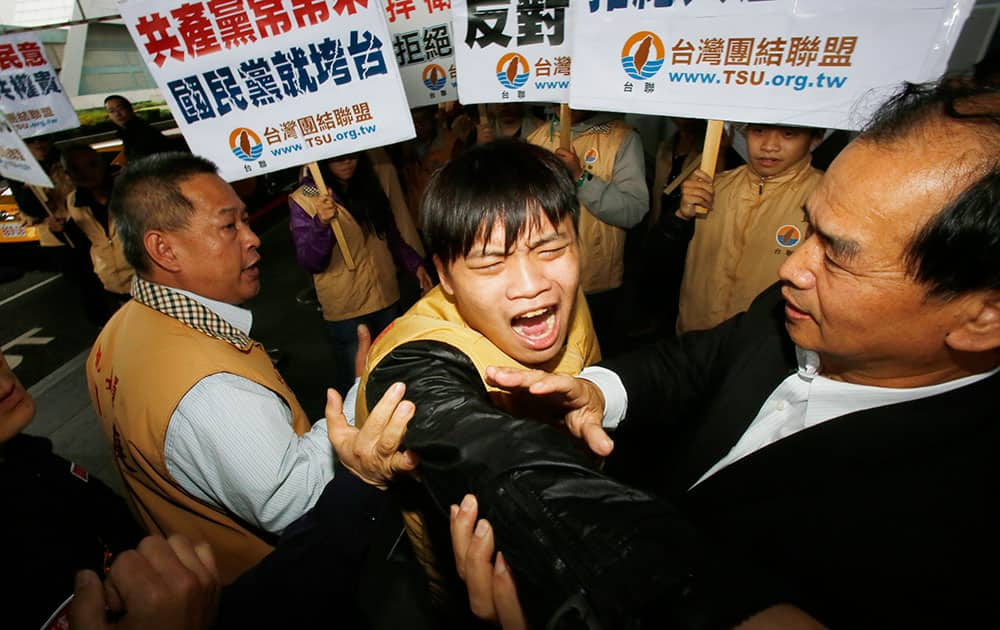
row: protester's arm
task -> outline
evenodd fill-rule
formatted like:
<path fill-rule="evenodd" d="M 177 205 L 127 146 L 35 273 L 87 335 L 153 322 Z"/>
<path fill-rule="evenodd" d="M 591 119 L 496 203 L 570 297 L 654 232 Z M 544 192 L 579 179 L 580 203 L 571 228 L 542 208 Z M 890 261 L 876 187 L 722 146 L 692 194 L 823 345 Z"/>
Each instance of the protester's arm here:
<path fill-rule="evenodd" d="M 615 157 L 615 163 L 611 181 L 607 181 L 595 176 L 581 184 L 578 190 L 578 198 L 592 214 L 602 221 L 621 228 L 628 229 L 640 223 L 649 209 L 648 187 L 645 176 L 645 165 L 641 141 L 634 131 L 625 136 Z"/>
<path fill-rule="evenodd" d="M 328 223 L 324 223 L 318 216 L 314 217 L 309 215 L 294 199 L 289 198 L 289 225 L 295 245 L 297 262 L 309 273 L 318 273 L 324 270 L 329 263 L 335 241 L 335 236 Z"/>
<path fill-rule="evenodd" d="M 457 572 L 467 586 L 470 609 L 478 618 L 495 623 L 505 630 L 525 630 L 527 623 L 513 577 L 501 550 L 496 549 L 494 531 L 487 519 L 478 519 L 478 504 L 475 496 L 467 495 L 459 505 L 452 505 L 450 509 L 450 531 Z M 736 626 L 736 630 L 821 630 L 824 626 L 803 610 L 790 604 L 780 603 L 766 608 L 753 614 Z M 703 617 L 693 612 L 686 621 L 671 627 L 696 628 L 725 627 L 733 624 L 704 623 L 710 616 Z M 726 601 L 714 602 L 708 597 L 703 603 L 711 609 L 725 610 Z M 669 625 L 664 617 L 661 621 L 665 627 Z"/>
<path fill-rule="evenodd" d="M 280 534 L 286 526 L 311 508 L 333 476 L 333 456 L 324 420 L 315 423 L 310 431 L 299 437 L 292 428 L 290 408 L 273 392 L 258 384 L 233 374 L 221 373 L 201 379 L 182 399 L 171 418 L 165 438 L 165 457 L 167 469 L 182 488 L 201 500 L 221 506 L 266 531 Z"/>
<path fill-rule="evenodd" d="M 395 381 L 404 381 L 416 409 L 402 445 L 420 458 L 419 480 L 441 511 L 424 517 L 448 519 L 447 507 L 471 492 L 479 498 L 483 516 L 496 526 L 496 538 L 521 585 L 524 608 L 531 619 L 541 621 L 562 613 L 580 592 L 598 593 L 579 605 L 592 607 L 604 621 L 630 618 L 629 602 L 658 600 L 668 606 L 683 594 L 695 552 L 692 528 L 668 505 L 643 492 L 624 486 L 595 470 L 593 457 L 577 442 L 550 424 L 517 418 L 497 408 L 468 357 L 453 347 L 433 340 L 407 343 L 391 352 L 370 373 L 365 390 L 369 405 Z"/>
<path fill-rule="evenodd" d="M 666 338 L 600 364 L 618 376 L 617 381 L 627 394 L 626 417 L 630 423 L 655 422 L 665 426 L 696 416 L 694 412 L 711 397 L 719 386 L 738 345 L 758 343 L 762 327 L 749 321 L 750 315 L 741 313 L 713 329 L 685 334 L 678 338 Z M 607 400 L 621 404 L 621 400 L 603 389 L 603 379 L 582 379 L 530 370 L 490 367 L 487 371 L 487 380 L 493 385 L 514 391 L 522 391 L 545 399 L 545 403 L 560 410 L 568 427 L 574 435 L 585 439 L 593 451 L 604 456 L 611 449 L 602 445 Z M 771 310 L 780 300 L 779 286 L 775 285 L 755 299 L 765 307 L 755 309 L 754 318 L 772 318 Z M 614 428 L 621 419 L 620 415 L 608 421 L 607 428 Z"/>

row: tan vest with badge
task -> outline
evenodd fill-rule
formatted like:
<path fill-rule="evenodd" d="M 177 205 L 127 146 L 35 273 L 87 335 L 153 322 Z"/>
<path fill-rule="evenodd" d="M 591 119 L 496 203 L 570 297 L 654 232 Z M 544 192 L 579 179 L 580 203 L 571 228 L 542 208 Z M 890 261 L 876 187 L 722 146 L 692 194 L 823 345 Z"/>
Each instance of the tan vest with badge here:
<path fill-rule="evenodd" d="M 76 190 L 67 195 L 67 208 L 70 216 L 91 242 L 90 253 L 95 272 L 107 291 L 120 294 L 129 294 L 134 270 L 125 258 L 121 242 L 118 236 L 114 221 L 110 214 L 108 218 L 109 226 L 107 232 L 96 219 L 88 206 L 76 206 Z"/>
<path fill-rule="evenodd" d="M 313 277 L 324 320 L 339 321 L 365 315 L 387 307 L 400 299 L 395 264 L 386 241 L 371 233 L 366 236 L 358 222 L 342 207 L 337 214 L 346 242 L 335 242 L 327 268 Z M 383 189 L 390 201 L 393 218 L 403 239 L 422 256 L 423 250 L 405 205 L 394 167 L 382 153 L 368 152 Z M 291 197 L 310 216 L 317 216 L 320 198 L 318 190 L 313 185 L 302 185 L 292 193 Z M 347 246 L 355 263 L 355 270 L 348 269 L 341 247 Z"/>
<path fill-rule="evenodd" d="M 440 341 L 458 349 L 473 362 L 494 405 L 514 415 L 519 415 L 512 398 L 506 393 L 485 383 L 485 370 L 489 365 L 519 368 L 527 368 L 504 353 L 488 339 L 468 326 L 441 288 L 437 286 L 422 298 L 401 317 L 396 319 L 375 341 L 368 355 L 366 369 L 361 381 L 356 404 L 356 424 L 360 427 L 367 419 L 369 411 L 366 401 L 366 390 L 368 375 L 392 350 L 406 343 L 421 340 Z M 564 350 L 546 364 L 532 367 L 547 371 L 575 375 L 583 368 L 600 360 L 600 349 L 583 292 L 578 292 Z M 414 551 L 428 575 L 431 593 L 437 605 L 446 607 L 456 605 L 447 592 L 442 575 L 436 568 L 438 562 L 426 536 L 426 529 L 420 512 L 405 510 L 403 517 Z"/>
<path fill-rule="evenodd" d="M 694 235 L 689 245 L 681 289 L 677 329 L 679 333 L 710 328 L 745 310 L 759 293 L 777 281 L 779 268 L 806 236 L 803 205 L 822 178 L 822 172 L 812 167 L 810 155 L 778 176 L 762 179 L 744 165 L 718 175 L 715 182 L 714 209 L 703 218 L 696 218 Z"/>
<path fill-rule="evenodd" d="M 581 274 L 580 281 L 584 293 L 595 293 L 617 288 L 622 285 L 624 268 L 624 248 L 626 233 L 623 229 L 604 222 L 596 217 L 581 203 L 578 229 L 580 246 Z M 572 139 L 572 146 L 586 172 L 605 181 L 611 181 L 613 177 L 615 158 L 622 142 L 632 129 L 617 119 L 590 128 Z M 559 146 L 558 129 L 552 129 L 549 124 L 543 124 L 528 137 L 528 142 L 555 151 Z"/>
<path fill-rule="evenodd" d="M 293 431 L 301 435 L 311 427 L 299 403 L 259 343 L 254 343 L 247 351 L 193 329 L 179 321 L 134 300 L 120 308 L 98 336 L 86 364 L 89 393 L 107 439 L 112 446 L 115 463 L 125 482 L 130 503 L 149 532 L 162 535 L 182 534 L 194 541 L 210 542 L 224 583 L 229 583 L 264 557 L 273 548 L 263 537 L 270 538 L 229 514 L 186 493 L 174 480 L 165 465 L 164 446 L 168 422 L 184 395 L 204 377 L 223 372 L 238 375 L 275 392 L 291 410 Z"/>

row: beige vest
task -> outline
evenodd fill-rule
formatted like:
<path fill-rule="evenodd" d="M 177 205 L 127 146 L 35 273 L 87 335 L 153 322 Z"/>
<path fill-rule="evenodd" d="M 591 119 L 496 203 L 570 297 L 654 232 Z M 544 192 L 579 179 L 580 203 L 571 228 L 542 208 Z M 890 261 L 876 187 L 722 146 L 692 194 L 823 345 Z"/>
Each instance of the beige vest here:
<path fill-rule="evenodd" d="M 90 253 L 95 272 L 106 290 L 114 293 L 129 294 L 134 270 L 125 258 L 121 242 L 118 236 L 113 218 L 109 215 L 109 228 L 107 232 L 94 216 L 89 207 L 76 205 L 76 190 L 67 195 L 67 207 L 70 216 L 91 242 Z"/>
<path fill-rule="evenodd" d="M 423 297 L 401 317 L 395 320 L 375 341 L 368 355 L 365 372 L 362 377 L 356 404 L 356 420 L 358 427 L 364 424 L 369 412 L 366 402 L 366 387 L 369 373 L 394 349 L 406 343 L 419 340 L 436 340 L 457 348 L 473 362 L 494 405 L 514 415 L 526 415 L 518 413 L 514 399 L 508 394 L 485 383 L 485 369 L 490 365 L 508 367 L 527 368 L 504 353 L 485 337 L 468 326 L 439 285 Z M 577 297 L 565 348 L 546 364 L 533 367 L 547 371 L 575 375 L 583 368 L 600 360 L 600 350 L 586 301 L 581 292 Z M 426 527 L 420 513 L 415 511 L 405 511 L 403 517 L 414 551 L 428 575 L 431 593 L 436 605 L 445 608 L 457 605 L 447 591 L 444 578 L 437 569 L 438 563 L 426 533 Z"/>
<path fill-rule="evenodd" d="M 366 236 L 358 222 L 343 208 L 337 215 L 346 243 L 335 243 L 327 268 L 313 277 L 324 320 L 341 321 L 378 311 L 398 301 L 399 293 L 395 264 L 386 241 L 371 233 Z M 422 256 L 423 251 L 419 238 L 407 211 L 395 169 L 384 152 L 370 152 L 369 155 L 383 189 L 390 201 L 393 217 L 403 239 Z M 307 194 L 305 186 L 301 186 L 290 196 L 309 216 L 316 216 L 321 196 Z M 348 270 L 341 247 L 347 245 L 355 263 L 355 270 Z"/>
<path fill-rule="evenodd" d="M 622 285 L 624 268 L 624 248 L 626 232 L 621 228 L 605 223 L 596 217 L 581 202 L 580 206 L 579 233 L 581 268 L 581 287 L 585 293 L 595 293 L 617 288 Z M 606 181 L 611 181 L 614 172 L 615 158 L 623 140 L 632 129 L 618 120 L 613 120 L 590 128 L 572 139 L 572 145 L 581 162 L 581 166 L 589 173 Z M 559 146 L 558 126 L 553 132 L 548 124 L 543 124 L 528 137 L 528 142 L 555 151 Z"/>
<path fill-rule="evenodd" d="M 696 219 L 695 232 L 688 249 L 681 289 L 677 329 L 679 333 L 710 328 L 746 309 L 758 294 L 778 280 L 779 267 L 804 239 L 806 231 L 803 209 L 804 203 L 820 181 L 823 172 L 811 167 L 811 155 L 778 176 L 762 179 L 744 165 L 718 175 L 715 185 L 714 208 L 706 217 Z"/>
<path fill-rule="evenodd" d="M 220 508 L 205 503 L 185 492 L 170 475 L 164 460 L 164 442 L 169 421 L 181 399 L 197 382 L 214 373 L 232 373 L 264 386 L 279 396 L 291 409 L 294 430 L 301 435 L 311 426 L 296 398 L 257 342 L 246 353 L 225 341 L 215 339 L 145 305 L 132 300 L 118 310 L 98 336 L 86 365 L 89 392 L 104 432 L 112 446 L 115 463 L 124 480 L 130 503 L 149 532 L 167 536 L 179 532 L 194 541 L 210 542 L 224 583 L 229 583 L 271 551 L 271 545 L 264 541 L 258 532 Z"/>

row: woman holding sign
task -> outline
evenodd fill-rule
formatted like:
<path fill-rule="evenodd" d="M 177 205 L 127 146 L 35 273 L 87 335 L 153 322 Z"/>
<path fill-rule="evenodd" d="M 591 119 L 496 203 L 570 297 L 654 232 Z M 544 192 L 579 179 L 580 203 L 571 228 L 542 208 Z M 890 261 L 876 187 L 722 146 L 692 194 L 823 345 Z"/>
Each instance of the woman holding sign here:
<path fill-rule="evenodd" d="M 300 265 L 313 274 L 315 287 L 333 349 L 335 362 L 333 387 L 345 392 L 352 386 L 357 325 L 366 324 L 374 337 L 401 313 L 396 265 L 415 275 L 423 292 L 431 289 L 433 282 L 424 264 L 416 231 L 411 222 L 394 167 L 381 152 L 372 151 L 351 154 L 321 161 L 313 173 L 319 172 L 320 182 L 308 175 L 289 197 L 290 225 Z"/>

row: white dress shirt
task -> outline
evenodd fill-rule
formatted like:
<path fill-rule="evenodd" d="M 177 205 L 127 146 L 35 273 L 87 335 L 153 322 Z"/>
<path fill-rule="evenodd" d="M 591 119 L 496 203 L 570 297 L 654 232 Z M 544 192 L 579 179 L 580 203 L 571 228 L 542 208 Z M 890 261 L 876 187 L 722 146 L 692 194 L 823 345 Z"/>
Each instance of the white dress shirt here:
<path fill-rule="evenodd" d="M 972 384 L 999 372 L 1000 368 L 987 372 L 930 386 L 911 388 L 887 388 L 854 384 L 833 380 L 820 375 L 820 359 L 817 353 L 796 347 L 798 370 L 780 383 L 767 399 L 741 438 L 726 455 L 700 477 L 693 487 L 727 466 L 779 440 L 816 425 L 858 411 L 930 397 Z M 606 400 L 603 427 L 610 429 L 616 428 L 627 412 L 627 395 L 621 379 L 612 371 L 596 366 L 583 369 L 579 376 L 595 383 L 602 392 Z"/>
<path fill-rule="evenodd" d="M 202 501 L 225 509 L 251 524 L 277 534 L 312 507 L 334 474 L 334 453 L 328 439 L 325 418 L 316 422 L 310 431 L 299 437 L 293 430 L 291 409 L 274 392 L 252 381 L 230 373 L 218 373 L 203 378 L 186 393 L 172 415 L 165 437 L 165 461 L 167 469 L 179 486 Z M 249 310 L 183 291 L 173 289 L 198 302 L 244 333 L 249 334 L 253 316 Z"/>

